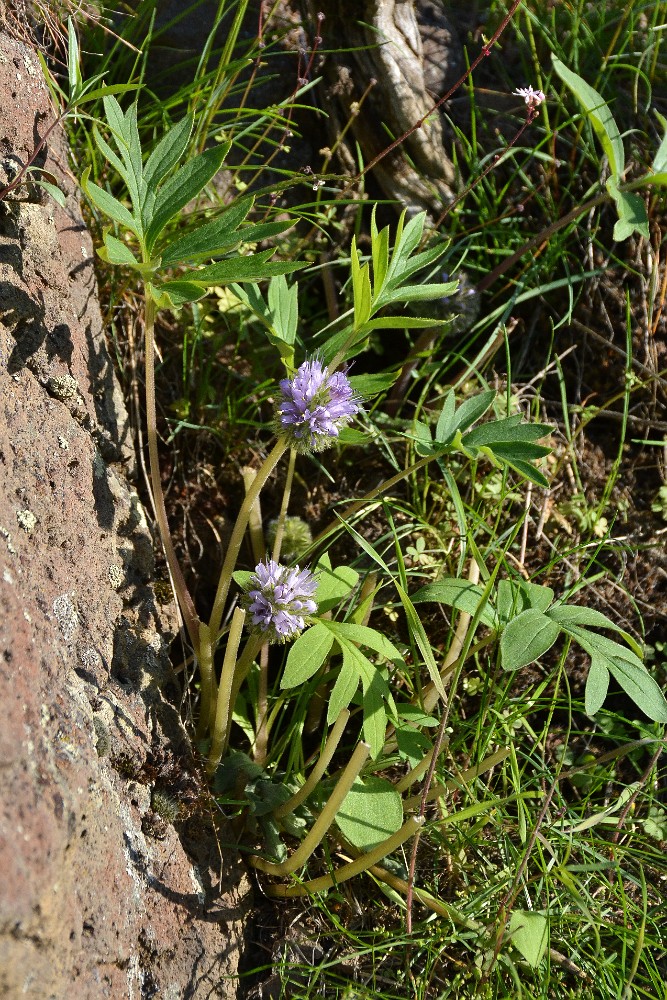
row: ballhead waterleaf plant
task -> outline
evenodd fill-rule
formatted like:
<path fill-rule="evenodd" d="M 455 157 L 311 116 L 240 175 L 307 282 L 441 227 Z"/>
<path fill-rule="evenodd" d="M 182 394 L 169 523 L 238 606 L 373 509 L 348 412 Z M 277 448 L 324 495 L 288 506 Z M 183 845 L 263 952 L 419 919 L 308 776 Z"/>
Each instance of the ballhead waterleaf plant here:
<path fill-rule="evenodd" d="M 292 379 L 285 379 L 280 382 L 281 398 L 277 408 L 279 431 L 297 452 L 318 452 L 333 444 L 340 432 L 353 418 L 360 409 L 351 385 L 345 373 L 341 371 L 330 373 L 318 358 L 303 362 Z"/>
<path fill-rule="evenodd" d="M 249 588 L 245 602 L 248 611 L 251 616 L 251 629 L 264 637 L 266 641 L 282 643 L 296 637 L 306 626 L 306 622 L 317 610 L 317 605 L 313 598 L 318 586 L 317 578 L 307 569 L 302 570 L 297 566 L 290 569 L 270 559 L 258 564 L 249 581 Z"/>

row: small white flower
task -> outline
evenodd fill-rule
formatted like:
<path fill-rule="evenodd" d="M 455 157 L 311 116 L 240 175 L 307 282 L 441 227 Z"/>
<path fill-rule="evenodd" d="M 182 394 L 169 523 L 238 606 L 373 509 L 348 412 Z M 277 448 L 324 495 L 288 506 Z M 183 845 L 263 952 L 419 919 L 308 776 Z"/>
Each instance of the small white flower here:
<path fill-rule="evenodd" d="M 531 110 L 537 108 L 546 99 L 543 92 L 539 90 L 534 90 L 531 85 L 527 87 L 516 89 L 513 93 L 514 95 L 522 97 L 527 105 Z"/>

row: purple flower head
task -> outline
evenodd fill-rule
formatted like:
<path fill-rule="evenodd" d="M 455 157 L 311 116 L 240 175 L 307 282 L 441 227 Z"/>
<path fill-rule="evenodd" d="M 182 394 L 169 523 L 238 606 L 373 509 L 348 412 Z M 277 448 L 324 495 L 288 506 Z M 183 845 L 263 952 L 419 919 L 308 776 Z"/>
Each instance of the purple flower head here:
<path fill-rule="evenodd" d="M 280 383 L 281 399 L 278 405 L 279 430 L 287 439 L 292 447 L 302 452 L 320 451 L 333 443 L 341 428 L 347 425 L 360 408 L 346 374 L 342 372 L 330 373 L 317 357 L 301 365 L 292 379 L 283 379 Z"/>
<path fill-rule="evenodd" d="M 293 638 L 305 628 L 307 617 L 317 612 L 317 604 L 312 598 L 319 584 L 313 574 L 307 569 L 285 567 L 270 559 L 257 565 L 249 583 L 249 589 L 244 602 L 247 610 L 252 616 L 251 626 L 254 631 L 265 636 L 268 642 L 284 642 Z"/>

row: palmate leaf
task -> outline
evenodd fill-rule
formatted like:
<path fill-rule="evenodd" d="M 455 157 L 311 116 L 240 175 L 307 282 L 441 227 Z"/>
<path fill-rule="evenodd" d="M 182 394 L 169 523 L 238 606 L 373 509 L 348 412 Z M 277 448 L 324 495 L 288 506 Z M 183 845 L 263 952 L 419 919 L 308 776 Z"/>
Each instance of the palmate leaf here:
<path fill-rule="evenodd" d="M 569 624 L 564 628 L 596 662 L 590 695 L 586 699 L 587 704 L 597 705 L 604 680 L 603 668 L 611 674 L 626 693 L 644 713 L 649 718 L 657 722 L 667 722 L 667 702 L 661 689 L 637 655 L 630 649 L 614 641 L 580 626 Z"/>
<path fill-rule="evenodd" d="M 367 851 L 378 845 L 398 831 L 403 823 L 403 810 L 401 797 L 390 781 L 376 776 L 368 776 L 363 779 L 357 778 L 344 800 L 336 816 L 336 823 L 347 840 L 360 850 Z"/>
<path fill-rule="evenodd" d="M 147 253 L 152 254 L 157 238 L 171 219 L 184 207 L 197 196 L 221 168 L 231 144 L 228 142 L 207 150 L 190 160 L 168 179 L 157 192 L 150 222 L 146 234 Z"/>
<path fill-rule="evenodd" d="M 189 114 L 171 128 L 159 141 L 152 150 L 144 167 L 144 177 L 147 187 L 156 188 L 179 162 L 187 149 L 195 117 Z"/>
<path fill-rule="evenodd" d="M 185 262 L 196 262 L 211 258 L 221 251 L 241 242 L 241 236 L 237 233 L 238 227 L 246 218 L 253 205 L 253 199 L 239 199 L 217 219 L 196 227 L 193 231 L 176 238 L 160 251 L 163 267 L 170 267 Z"/>
<path fill-rule="evenodd" d="M 504 670 L 512 671 L 534 662 L 550 649 L 557 639 L 561 631 L 560 627 L 548 617 L 536 608 L 529 608 L 511 620 L 502 633 L 500 645 L 501 664 Z"/>

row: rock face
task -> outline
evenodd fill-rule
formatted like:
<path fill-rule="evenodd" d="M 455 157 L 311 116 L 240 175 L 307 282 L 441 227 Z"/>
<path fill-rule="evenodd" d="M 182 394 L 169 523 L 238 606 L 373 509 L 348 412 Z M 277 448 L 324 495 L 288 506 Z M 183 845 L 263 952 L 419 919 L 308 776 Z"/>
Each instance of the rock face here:
<path fill-rule="evenodd" d="M 205 790 L 199 785 L 177 709 L 179 690 L 166 653 L 175 632 L 173 606 L 161 607 L 152 588 L 153 546 L 142 507 L 129 482 L 135 466 L 127 418 L 104 339 L 93 270 L 93 248 L 79 210 L 61 131 L 56 128 L 34 163 L 49 169 L 68 196 L 64 210 L 31 181 L 19 185 L 0 204 L 0 678 L 3 712 L 0 730 L 0 996 L 27 1000 L 233 997 L 247 893 L 242 877 L 221 855 L 211 823 Z M 37 60 L 24 45 L 0 33 L 0 189 L 25 165 L 54 115 Z"/>

